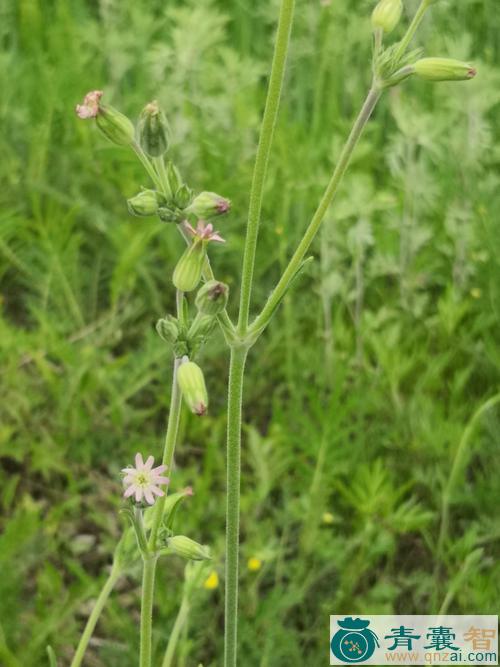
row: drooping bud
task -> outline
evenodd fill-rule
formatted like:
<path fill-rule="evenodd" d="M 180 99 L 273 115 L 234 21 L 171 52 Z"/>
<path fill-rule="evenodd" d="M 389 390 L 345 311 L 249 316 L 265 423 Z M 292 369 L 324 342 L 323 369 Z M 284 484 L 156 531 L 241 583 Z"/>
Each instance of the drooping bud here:
<path fill-rule="evenodd" d="M 197 561 L 202 560 L 211 560 L 210 550 L 208 546 L 202 545 L 187 537 L 179 535 L 180 536 L 173 536 L 167 540 L 167 546 L 172 552 L 189 560 L 193 560 Z"/>
<path fill-rule="evenodd" d="M 195 414 L 201 416 L 205 415 L 208 407 L 208 396 L 202 370 L 196 363 L 186 360 L 179 367 L 177 373 L 178 384 L 186 403 L 191 411 Z"/>
<path fill-rule="evenodd" d="M 399 22 L 402 14 L 403 8 L 402 0 L 380 0 L 373 11 L 371 20 L 373 29 L 376 30 L 382 29 L 384 33 L 388 33 L 392 32 Z"/>
<path fill-rule="evenodd" d="M 194 200 L 187 210 L 188 213 L 192 213 L 198 218 L 207 219 L 225 214 L 230 210 L 231 204 L 230 200 L 226 199 L 215 193 L 211 192 L 201 192 Z"/>
<path fill-rule="evenodd" d="M 157 214 L 160 206 L 164 201 L 164 200 L 159 193 L 153 190 L 143 190 L 134 197 L 127 200 L 128 211 L 133 215 L 144 217 L 145 216 L 152 216 Z"/>
<path fill-rule="evenodd" d="M 201 287 L 196 296 L 195 303 L 198 310 L 203 314 L 213 316 L 218 315 L 227 306 L 229 292 L 229 288 L 226 284 L 216 280 L 210 280 Z"/>
<path fill-rule="evenodd" d="M 157 332 L 162 339 L 167 343 L 174 344 L 177 340 L 179 333 L 179 329 L 177 319 L 169 315 L 165 318 L 159 319 L 156 325 Z"/>
<path fill-rule="evenodd" d="M 170 130 L 168 122 L 165 115 L 156 100 L 145 106 L 140 116 L 138 124 L 138 137 L 140 146 L 147 155 L 151 157 L 161 157 L 168 149 L 170 142 Z"/>
<path fill-rule="evenodd" d="M 472 79 L 476 76 L 477 70 L 470 64 L 459 60 L 444 58 L 423 58 L 416 62 L 414 66 L 414 71 L 416 75 L 425 80 L 438 82 L 441 81 L 459 81 Z"/>
<path fill-rule="evenodd" d="M 122 113 L 110 106 L 100 104 L 96 119 L 96 124 L 104 135 L 115 144 L 124 146 L 132 144 L 134 140 L 134 135 L 135 131 L 132 122 Z"/>
<path fill-rule="evenodd" d="M 206 254 L 205 243 L 199 240 L 195 240 L 184 252 L 177 264 L 174 270 L 173 277 L 173 284 L 179 290 L 185 292 L 189 292 L 194 290 L 200 282 Z"/>

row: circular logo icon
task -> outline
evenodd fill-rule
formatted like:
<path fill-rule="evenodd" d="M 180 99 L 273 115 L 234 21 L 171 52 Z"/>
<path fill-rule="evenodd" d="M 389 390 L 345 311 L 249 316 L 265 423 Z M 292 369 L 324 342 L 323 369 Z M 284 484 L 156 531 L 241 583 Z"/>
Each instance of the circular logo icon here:
<path fill-rule="evenodd" d="M 373 631 L 368 628 L 370 621 L 349 617 L 336 623 L 341 627 L 333 636 L 331 640 L 331 649 L 333 654 L 338 660 L 348 663 L 358 663 L 366 661 L 373 655 L 375 648 L 379 646 L 377 636 Z"/>

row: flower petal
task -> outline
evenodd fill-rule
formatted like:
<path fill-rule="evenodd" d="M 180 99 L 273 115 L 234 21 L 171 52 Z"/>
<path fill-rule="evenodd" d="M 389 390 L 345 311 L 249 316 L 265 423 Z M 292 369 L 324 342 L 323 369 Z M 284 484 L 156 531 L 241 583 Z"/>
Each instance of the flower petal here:
<path fill-rule="evenodd" d="M 151 470 L 152 467 L 154 463 L 154 458 L 151 454 L 147 459 L 144 465 L 144 470 Z"/>
<path fill-rule="evenodd" d="M 135 456 L 135 462 L 137 471 L 138 470 L 143 470 L 144 466 L 143 458 L 141 453 L 137 453 Z"/>
<path fill-rule="evenodd" d="M 160 474 L 167 470 L 168 466 L 166 465 L 159 465 L 151 470 L 151 473 L 154 474 Z"/>
<path fill-rule="evenodd" d="M 151 479 L 151 483 L 154 484 L 164 484 L 166 485 L 170 483 L 170 479 L 166 477 L 160 476 L 153 476 Z"/>
<path fill-rule="evenodd" d="M 136 502 L 140 502 L 142 498 L 143 494 L 143 489 L 140 487 L 136 486 L 135 489 L 135 498 Z"/>
<path fill-rule="evenodd" d="M 136 488 L 135 485 L 130 485 L 125 491 L 123 495 L 126 498 L 130 497 L 132 494 L 136 492 Z"/>
<path fill-rule="evenodd" d="M 155 500 L 150 488 L 149 487 L 144 489 L 144 496 L 148 504 L 153 505 L 155 501 Z"/>
<path fill-rule="evenodd" d="M 150 488 L 151 492 L 156 495 L 161 497 L 165 495 L 164 491 L 159 488 L 159 487 L 152 485 Z"/>

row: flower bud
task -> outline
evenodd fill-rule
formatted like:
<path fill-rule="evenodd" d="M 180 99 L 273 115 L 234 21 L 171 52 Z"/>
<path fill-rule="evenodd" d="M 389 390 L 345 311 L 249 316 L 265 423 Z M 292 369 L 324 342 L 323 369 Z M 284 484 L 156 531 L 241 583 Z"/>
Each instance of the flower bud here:
<path fill-rule="evenodd" d="M 162 199 L 156 191 L 152 190 L 143 190 L 134 197 L 127 200 L 128 211 L 133 215 L 142 217 L 156 215 L 158 212 L 160 203 L 162 203 Z"/>
<path fill-rule="evenodd" d="M 161 319 L 157 321 L 156 328 L 157 332 L 162 339 L 167 343 L 174 344 L 177 340 L 179 333 L 179 329 L 178 324 L 176 319 L 171 316 L 166 317 Z"/>
<path fill-rule="evenodd" d="M 159 207 L 157 212 L 159 217 L 162 222 L 171 223 L 179 223 L 182 221 L 182 217 L 179 211 L 175 207 L 164 205 Z"/>
<path fill-rule="evenodd" d="M 105 136 L 114 143 L 118 145 L 128 145 L 133 143 L 134 139 L 134 127 L 131 121 L 122 113 L 110 106 L 100 104 L 96 117 L 96 124 Z"/>
<path fill-rule="evenodd" d="M 206 254 L 204 241 L 195 240 L 184 252 L 177 264 L 174 270 L 173 277 L 173 284 L 179 290 L 185 292 L 189 292 L 195 289 L 200 282 Z"/>
<path fill-rule="evenodd" d="M 196 307 L 202 314 L 214 316 L 219 314 L 226 306 L 228 301 L 229 287 L 225 284 L 216 280 L 210 280 L 201 287 L 197 294 L 195 301 Z"/>
<path fill-rule="evenodd" d="M 193 322 L 193 324 L 189 332 L 190 336 L 199 338 L 201 343 L 206 338 L 210 336 L 214 329 L 217 323 L 216 316 L 199 314 L 198 315 Z"/>
<path fill-rule="evenodd" d="M 174 200 L 176 205 L 181 209 L 185 209 L 190 203 L 192 199 L 192 192 L 189 187 L 185 183 L 178 188 L 175 194 Z"/>
<path fill-rule="evenodd" d="M 202 545 L 191 539 L 185 536 L 179 536 L 181 535 L 172 537 L 167 540 L 167 546 L 172 552 L 189 560 L 211 560 L 210 550 L 208 546 Z"/>
<path fill-rule="evenodd" d="M 425 80 L 434 81 L 457 81 L 473 79 L 476 75 L 477 71 L 471 64 L 453 59 L 443 58 L 423 58 L 416 62 L 414 66 L 414 71 L 416 75 Z"/>
<path fill-rule="evenodd" d="M 380 0 L 373 11 L 371 21 L 372 19 L 372 26 L 374 30 L 381 29 L 383 32 L 388 33 L 392 32 L 399 22 L 402 14 L 403 8 L 402 0 Z"/>
<path fill-rule="evenodd" d="M 188 360 L 183 362 L 179 367 L 177 373 L 178 384 L 186 403 L 191 411 L 195 414 L 202 416 L 206 413 L 208 405 L 208 396 L 202 370 L 197 364 Z"/>
<path fill-rule="evenodd" d="M 175 165 L 170 161 L 167 166 L 167 178 L 171 193 L 177 193 L 179 189 L 183 183 L 181 175 L 179 171 Z"/>
<path fill-rule="evenodd" d="M 224 198 L 213 192 L 201 192 L 194 200 L 187 210 L 188 213 L 192 213 L 198 218 L 207 219 L 221 215 L 226 213 L 230 210 L 231 204 L 230 200 Z"/>
<path fill-rule="evenodd" d="M 138 124 L 138 133 L 139 143 L 144 152 L 151 157 L 161 157 L 168 149 L 170 142 L 170 128 L 167 120 L 157 101 L 153 101 L 144 108 L 140 116 Z"/>

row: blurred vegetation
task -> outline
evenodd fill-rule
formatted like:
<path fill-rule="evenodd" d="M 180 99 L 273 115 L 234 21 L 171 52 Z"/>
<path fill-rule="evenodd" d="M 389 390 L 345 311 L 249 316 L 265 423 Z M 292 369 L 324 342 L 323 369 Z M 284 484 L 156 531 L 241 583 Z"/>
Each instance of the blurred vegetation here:
<path fill-rule="evenodd" d="M 247 666 L 324 665 L 329 613 L 497 613 L 500 590 L 499 447 L 500 413 L 492 399 L 500 391 L 500 285 L 499 14 L 496 0 L 442 1 L 433 8 L 418 37 L 427 54 L 473 59 L 480 72 L 475 81 L 463 85 L 410 82 L 386 95 L 362 142 L 340 196 L 313 249 L 316 259 L 251 355 L 247 380 L 242 515 L 241 663 Z M 182 244 L 172 229 L 153 220 L 132 219 L 124 201 L 148 181 L 132 155 L 109 144 L 72 111 L 88 89 L 104 88 L 106 99 L 135 119 L 145 102 L 158 97 L 173 126 L 175 159 L 195 188 L 219 191 L 233 200 L 233 213 L 222 229 L 229 242 L 212 254 L 216 273 L 237 293 L 246 207 L 278 4 L 277 0 L 6 0 L 0 7 L 0 281 L 1 400 L 0 445 L 0 664 L 10 667 L 46 665 L 45 646 L 52 643 L 61 665 L 67 665 L 121 531 L 119 471 L 137 451 L 160 453 L 170 389 L 170 355 L 154 330 L 156 319 L 173 308 L 170 274 Z M 311 215 L 369 81 L 370 0 L 299 0 L 285 94 L 268 180 L 257 272 L 256 302 L 262 304 Z M 219 336 L 202 357 L 211 396 L 211 415 L 201 421 L 184 414 L 173 487 L 194 486 L 195 494 L 182 510 L 184 532 L 212 546 L 222 582 L 224 534 L 224 415 L 227 356 Z M 91 667 L 135 666 L 138 640 L 139 582 L 133 571 L 117 588 L 97 628 L 85 664 Z M 218 665 L 222 647 L 223 585 L 196 593 L 176 665 Z M 179 605 L 184 564 L 172 558 L 160 569 L 154 641 L 159 662 Z M 249 557 L 263 561 L 259 571 L 245 568 Z M 409 16 L 417 2 L 404 2 Z"/>

